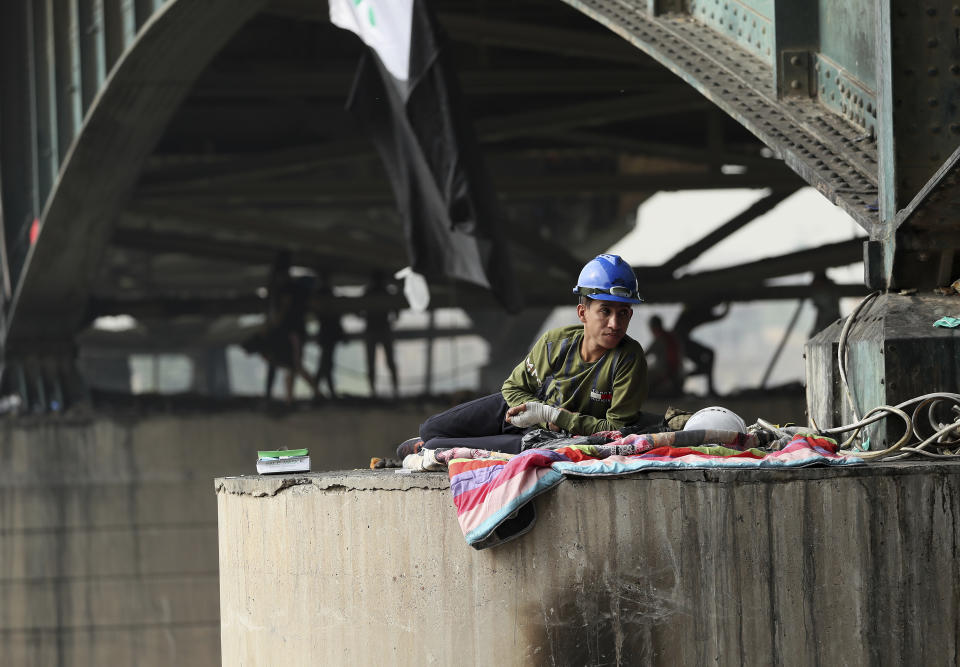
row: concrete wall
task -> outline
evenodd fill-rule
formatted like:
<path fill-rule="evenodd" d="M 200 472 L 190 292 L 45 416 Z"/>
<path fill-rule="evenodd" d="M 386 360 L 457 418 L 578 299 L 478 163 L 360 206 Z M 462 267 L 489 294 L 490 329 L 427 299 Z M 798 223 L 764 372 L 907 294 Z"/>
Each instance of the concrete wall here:
<path fill-rule="evenodd" d="M 220 650 L 217 566 L 216 501 L 211 482 L 214 477 L 254 472 L 255 450 L 282 446 L 311 448 L 315 470 L 366 467 L 371 456 L 391 454 L 392 445 L 414 433 L 423 417 L 446 406 L 405 404 L 389 407 L 366 402 L 339 402 L 308 410 L 268 416 L 251 405 L 245 410 L 226 410 L 209 401 L 184 412 L 182 401 L 172 403 L 165 414 L 152 413 L 139 404 L 93 416 L 0 418 L 0 665 L 206 665 L 218 663 Z M 796 410 L 774 404 L 757 410 L 771 419 L 795 418 Z M 701 407 L 697 400 L 684 400 L 683 407 Z M 743 407 L 747 419 L 759 414 Z"/>
<path fill-rule="evenodd" d="M 620 479 L 569 480 L 536 500 L 539 520 L 531 532 L 515 541 L 480 553 L 467 547 L 460 532 L 443 472 L 404 476 L 385 471 L 274 478 L 218 479 L 222 644 L 223 665 L 444 665 L 825 664 L 956 664 L 960 623 L 960 584 L 954 575 L 960 538 L 960 464 L 887 465 L 862 468 L 656 473 Z"/>
<path fill-rule="evenodd" d="M 389 438 L 414 433 L 424 410 L 327 409 L 271 417 L 254 411 L 191 415 L 0 419 L 0 664 L 21 666 L 78 665 L 210 665 L 219 663 L 219 637 L 216 505 L 210 482 L 215 476 L 254 472 L 257 448 L 310 447 L 315 469 L 367 467 L 371 455 L 389 453 Z"/>

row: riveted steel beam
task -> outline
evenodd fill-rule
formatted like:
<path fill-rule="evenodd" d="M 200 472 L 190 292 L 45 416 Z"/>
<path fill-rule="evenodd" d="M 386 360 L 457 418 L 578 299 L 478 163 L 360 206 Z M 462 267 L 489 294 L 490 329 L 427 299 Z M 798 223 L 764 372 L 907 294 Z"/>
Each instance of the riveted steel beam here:
<path fill-rule="evenodd" d="M 439 11 L 438 16 L 439 23 L 454 41 L 463 43 L 594 60 L 636 64 L 643 64 L 644 58 L 634 50 L 600 36 L 572 29 L 532 22 L 509 20 L 460 12 L 449 12 Z M 326 4 L 310 1 L 274 0 L 267 9 L 268 13 L 295 19 L 323 22 L 329 20 Z M 667 6 L 680 7 L 680 0 L 655 0 Z"/>
<path fill-rule="evenodd" d="M 849 214 L 866 230 L 874 232 L 879 219 L 873 205 L 877 196 L 877 147 L 869 137 L 840 118 L 825 112 L 815 99 L 807 97 L 778 98 L 772 66 L 767 59 L 773 57 L 772 29 L 755 13 L 748 13 L 747 28 L 734 39 L 719 33 L 704 22 L 698 4 L 691 6 L 691 14 L 698 20 L 670 17 L 652 17 L 645 11 L 645 3 L 638 0 L 563 0 L 606 26 L 674 72 L 761 140 L 794 171 Z M 737 34 L 736 25 L 724 31 Z"/>
<path fill-rule="evenodd" d="M 158 7 L 158 3 L 154 0 L 134 0 L 135 23 L 138 30 L 149 20 Z"/>
<path fill-rule="evenodd" d="M 104 14 L 104 37 L 106 53 L 106 69 L 110 70 L 128 47 L 132 44 L 136 34 L 136 20 L 135 22 L 133 0 L 103 0 Z"/>
<path fill-rule="evenodd" d="M 104 0 L 78 0 L 79 37 L 82 91 L 82 106 L 84 110 L 88 109 L 104 82 L 107 70 L 104 16 Z"/>
<path fill-rule="evenodd" d="M 56 180 L 60 164 L 60 156 L 57 115 L 58 100 L 55 67 L 53 5 L 52 0 L 39 0 L 33 4 L 33 53 L 35 81 L 35 108 L 37 120 L 36 134 L 38 162 L 38 191 L 40 203 L 45 201 Z M 41 211 L 35 210 L 33 215 L 39 215 Z"/>
<path fill-rule="evenodd" d="M 849 213 L 870 235 L 865 272 L 872 284 L 887 287 L 933 287 L 960 271 L 960 246 L 920 250 L 934 234 L 955 225 L 958 196 L 953 195 L 956 167 L 950 156 L 960 145 L 960 123 L 956 123 L 956 99 L 960 84 L 960 65 L 956 61 L 956 35 L 960 33 L 960 9 L 946 0 L 915 3 L 904 0 L 853 0 L 847 3 L 689 0 L 689 11 L 694 20 L 658 15 L 648 0 L 565 0 L 664 64 L 757 136 L 808 182 Z"/>
<path fill-rule="evenodd" d="M 888 287 L 927 287 L 939 281 L 946 265 L 952 270 L 953 256 L 960 247 L 944 248 L 945 255 L 931 259 L 929 253 L 913 253 L 898 243 L 898 239 L 917 233 L 956 226 L 957 200 L 960 194 L 956 179 L 956 152 L 960 144 L 960 124 L 957 120 L 957 94 L 960 89 L 960 64 L 957 60 L 957 36 L 960 32 L 960 9 L 954 3 L 942 0 L 914 3 L 897 0 L 879 2 L 880 19 L 877 44 L 880 55 L 879 125 L 880 139 L 880 212 L 883 230 L 876 236 L 884 242 L 882 271 Z"/>
<path fill-rule="evenodd" d="M 298 264 L 306 266 L 329 266 L 339 268 L 350 266 L 356 249 L 362 244 L 349 235 L 331 235 L 323 229 L 298 229 L 291 226 L 256 224 L 255 220 L 240 221 L 236 228 L 230 229 L 221 222 L 201 213 L 191 220 L 195 223 L 201 223 L 207 236 L 167 231 L 162 233 L 130 228 L 116 230 L 112 238 L 113 245 L 120 248 L 143 251 L 152 254 L 173 253 L 208 259 L 268 266 L 273 260 L 278 249 L 287 248 L 292 251 Z M 399 240 L 399 225 L 383 230 L 396 232 L 394 238 L 367 236 L 362 243 L 366 253 L 375 259 L 387 255 Z M 243 241 L 224 238 L 224 232 L 232 231 L 234 236 L 247 237 Z M 342 260 L 331 260 L 330 256 L 338 256 Z"/>
<path fill-rule="evenodd" d="M 719 2 L 708 0 L 689 0 L 690 15 L 713 32 L 726 38 L 751 55 L 772 64 L 775 60 L 775 31 L 773 18 L 768 3 L 760 3 L 748 0 L 726 0 Z"/>
<path fill-rule="evenodd" d="M 876 91 L 859 80 L 856 75 L 823 53 L 816 53 L 813 67 L 815 74 L 813 84 L 817 91 L 817 100 L 834 113 L 839 115 L 852 124 L 859 127 L 872 138 L 876 138 L 878 106 Z"/>
<path fill-rule="evenodd" d="M 309 172 L 337 165 L 377 160 L 377 155 L 370 145 L 350 141 L 310 144 L 286 150 L 257 153 L 207 155 L 179 154 L 151 158 L 141 179 L 140 193 L 178 192 L 245 183 L 255 180 L 267 181 L 279 178 L 298 178 Z M 561 147 L 576 146 L 592 150 L 603 149 L 613 154 L 667 158 L 697 166 L 703 172 L 704 151 L 699 148 L 682 146 L 661 141 L 645 141 L 587 130 L 563 129 L 539 135 L 555 142 L 541 150 L 554 151 Z M 711 158 L 720 165 L 729 164 L 760 170 L 778 182 L 789 180 L 793 174 L 779 160 L 762 157 L 757 152 L 747 153 L 741 147 L 727 146 Z M 501 153 L 487 151 L 489 161 L 494 162 Z M 524 149 L 529 153 L 539 149 Z"/>
<path fill-rule="evenodd" d="M 780 161 L 763 157 L 757 152 L 749 153 L 741 152 L 730 146 L 723 144 L 713 146 L 707 155 L 702 148 L 689 147 L 663 141 L 651 141 L 639 140 L 614 134 L 606 134 L 595 131 L 568 130 L 549 135 L 561 143 L 597 148 L 607 148 L 621 153 L 666 158 L 702 166 L 706 157 L 710 158 L 711 166 L 735 165 L 766 170 L 773 172 L 786 169 Z"/>
<path fill-rule="evenodd" d="M 183 297 L 171 295 L 136 299 L 93 297 L 90 302 L 89 319 L 107 315 L 129 315 L 138 319 L 159 320 L 192 315 L 237 315 L 263 313 L 265 306 L 264 300 L 252 295 L 240 296 Z M 311 307 L 316 311 L 344 314 L 375 310 L 393 310 L 405 308 L 407 304 L 402 295 L 388 295 L 362 299 L 316 295 L 311 299 Z M 810 285 L 784 285 L 770 286 L 737 284 L 729 287 L 724 297 L 737 302 L 804 299 L 810 296 Z M 487 292 L 467 290 L 452 293 L 438 284 L 431 291 L 431 308 L 461 307 L 467 302 L 478 308 L 497 308 L 496 303 Z M 687 292 L 658 284 L 649 286 L 650 299 L 644 294 L 647 303 L 673 303 L 691 295 Z M 554 291 L 548 294 L 530 293 L 528 304 L 532 307 L 567 306 L 571 303 L 568 295 Z M 863 296 L 867 289 L 861 284 L 835 284 L 824 290 L 839 298 Z M 397 330 L 398 338 L 423 338 L 422 333 L 418 335 L 404 334 Z M 460 329 L 455 335 L 469 335 L 475 332 L 471 329 Z"/>
<path fill-rule="evenodd" d="M 54 78 L 56 89 L 56 111 L 58 134 L 58 156 L 61 164 L 82 122 L 83 113 L 80 74 L 80 50 L 79 19 L 76 2 L 72 0 L 66 3 L 51 3 L 50 10 L 53 15 L 53 28 Z"/>
<path fill-rule="evenodd" d="M 654 72 L 619 66 L 615 68 L 599 67 L 572 70 L 556 69 L 545 66 L 540 68 L 517 68 L 465 69 L 457 73 L 462 91 L 468 95 L 512 95 L 525 96 L 541 94 L 601 95 L 616 91 L 625 91 L 630 94 L 642 91 L 651 92 L 660 88 L 666 93 L 676 89 L 677 81 L 661 67 L 660 77 Z M 190 99 L 200 101 L 239 99 L 329 98 L 341 106 L 349 91 L 355 73 L 345 70 L 319 70 L 311 63 L 274 64 L 258 62 L 254 70 L 249 63 L 241 61 L 230 71 L 209 72 L 198 81 Z"/>
<path fill-rule="evenodd" d="M 689 294 L 704 291 L 716 293 L 732 285 L 756 285 L 762 280 L 833 267 L 849 265 L 860 261 L 862 250 L 862 239 L 852 239 L 753 261 L 735 266 L 690 274 L 672 282 L 680 292 Z"/>
<path fill-rule="evenodd" d="M 626 120 L 634 120 L 691 111 L 701 111 L 709 107 L 704 101 L 689 94 L 685 87 L 677 86 L 668 91 L 662 90 L 652 94 L 600 99 L 558 108 L 524 111 L 493 118 L 484 118 L 475 123 L 478 136 L 485 143 L 573 128 L 594 127 Z"/>
<path fill-rule="evenodd" d="M 815 90 L 813 84 L 813 54 L 818 50 L 819 40 L 819 11 L 818 3 L 806 0 L 795 2 L 775 2 L 773 8 L 773 43 L 774 53 L 772 59 L 778 93 L 781 98 L 789 96 L 810 97 Z"/>
<path fill-rule="evenodd" d="M 7 302 L 12 296 L 12 289 L 9 265 L 9 261 L 6 246 L 6 222 L 4 216 L 4 210 L 2 197 L 0 197 L 0 288 L 2 288 L 2 304 L 0 304 L 0 325 L 5 326 L 5 307 Z M 0 182 L 2 182 L 2 160 L 0 160 Z M 0 114 L 0 122 L 2 122 L 2 114 Z"/>
<path fill-rule="evenodd" d="M 580 31 L 535 24 L 452 13 L 440 13 L 438 18 L 441 24 L 455 41 L 481 45 L 541 52 L 559 56 L 568 56 L 616 62 L 635 63 L 642 61 L 642 56 L 634 51 L 596 35 L 585 34 Z"/>
<path fill-rule="evenodd" d="M 724 299 L 733 302 L 788 300 L 799 300 L 811 298 L 811 290 L 809 284 L 788 285 L 765 285 L 747 280 L 743 280 L 715 285 L 708 290 L 704 288 L 699 292 L 691 292 L 688 286 L 672 284 L 651 284 L 649 288 L 650 299 L 646 290 L 643 295 L 646 303 L 676 303 L 695 298 L 697 294 L 707 293 L 714 294 L 722 292 Z M 854 284 L 837 284 L 823 290 L 836 297 L 864 297 L 869 290 L 861 283 Z"/>
<path fill-rule="evenodd" d="M 0 97 L 0 168 L 4 172 L 0 183 L 0 207 L 3 211 L 2 250 L 4 295 L 4 307 L 11 296 L 10 281 L 14 280 L 21 267 L 27 244 L 21 240 L 26 226 L 33 218 L 37 209 L 35 136 L 34 83 L 32 59 L 24 57 L 32 54 L 32 12 L 29 4 L 21 0 L 4 4 L 0 10 L 0 89 L 3 93 Z"/>
<path fill-rule="evenodd" d="M 925 289 L 951 284 L 960 274 L 960 230 L 956 222 L 960 217 L 960 148 L 957 148 L 906 207 L 899 210 L 891 226 L 893 230 L 893 243 L 876 249 L 870 270 L 874 276 L 875 286 L 910 287 Z M 893 274 L 888 274 L 885 270 L 890 261 L 890 256 L 884 252 L 889 250 L 889 246 L 893 247 Z"/>
<path fill-rule="evenodd" d="M 725 174 L 713 172 L 681 172 L 674 173 L 632 174 L 627 173 L 607 174 L 592 172 L 552 174 L 507 175 L 493 179 L 498 194 L 506 198 L 525 198 L 549 195 L 597 194 L 704 189 L 787 187 L 797 187 L 803 183 L 791 172 L 776 174 L 749 171 L 742 174 Z M 364 207 L 389 204 L 394 198 L 385 180 L 353 179 L 348 182 L 319 183 L 314 179 L 279 183 L 259 183 L 180 192 L 176 187 L 166 186 L 137 192 L 137 201 L 148 206 L 169 204 L 188 209 L 196 207 L 210 208 L 228 201 L 235 205 L 263 206 L 288 204 L 324 207 Z"/>

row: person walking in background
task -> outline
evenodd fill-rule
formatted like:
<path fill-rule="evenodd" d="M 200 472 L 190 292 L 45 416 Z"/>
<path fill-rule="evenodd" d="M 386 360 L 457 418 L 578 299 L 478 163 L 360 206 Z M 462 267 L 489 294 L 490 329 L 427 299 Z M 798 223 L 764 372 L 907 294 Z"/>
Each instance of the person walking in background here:
<path fill-rule="evenodd" d="M 259 352 L 266 360 L 268 364 L 265 392 L 267 399 L 271 398 L 276 368 L 281 367 L 287 369 L 285 380 L 285 399 L 287 403 L 292 403 L 295 378 L 299 376 L 304 379 L 316 395 L 316 379 L 305 370 L 302 363 L 303 347 L 306 337 L 306 315 L 308 291 L 290 275 L 291 258 L 290 251 L 282 250 L 277 254 L 270 271 L 267 288 L 266 322 L 262 336 L 254 336 L 244 347 L 250 352 Z"/>
<path fill-rule="evenodd" d="M 386 361 L 391 377 L 393 399 L 398 397 L 398 379 L 393 347 L 394 343 L 392 328 L 392 323 L 398 315 L 394 309 L 375 307 L 365 310 L 366 326 L 364 336 L 366 348 L 367 366 L 367 373 L 371 396 L 376 396 L 376 349 L 379 344 L 383 348 Z M 365 291 L 365 297 L 369 299 L 390 294 L 383 272 L 375 271 Z"/>
<path fill-rule="evenodd" d="M 320 351 L 320 359 L 315 382 L 318 391 L 321 380 L 326 382 L 329 398 L 336 398 L 333 369 L 334 369 L 334 354 L 337 344 L 342 340 L 344 332 L 341 322 L 341 315 L 337 312 L 332 312 L 328 309 L 320 308 L 315 315 L 319 326 L 318 340 Z M 334 296 L 327 276 L 320 273 L 320 281 L 316 293 L 318 297 L 325 298 Z"/>
<path fill-rule="evenodd" d="M 835 283 L 827 276 L 826 271 L 821 269 L 813 273 L 813 277 L 810 284 L 811 300 L 816 309 L 816 319 L 807 338 L 811 338 L 834 323 L 841 319 L 839 299 L 834 291 Z"/>
<path fill-rule="evenodd" d="M 649 318 L 649 327 L 654 339 L 647 350 L 649 368 L 649 396 L 674 396 L 682 393 L 683 379 L 683 352 L 680 342 L 674 333 L 665 329 L 662 320 L 657 314 Z"/>

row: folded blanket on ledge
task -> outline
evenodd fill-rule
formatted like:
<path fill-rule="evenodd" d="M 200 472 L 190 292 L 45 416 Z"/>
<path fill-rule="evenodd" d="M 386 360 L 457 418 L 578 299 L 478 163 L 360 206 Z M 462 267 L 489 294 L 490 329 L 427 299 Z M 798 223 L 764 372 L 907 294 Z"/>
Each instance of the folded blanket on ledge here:
<path fill-rule="evenodd" d="M 802 467 L 816 465 L 846 465 L 862 463 L 862 459 L 840 454 L 835 440 L 806 434 L 796 436 L 780 451 L 768 452 L 754 448 L 742 450 L 720 445 L 670 446 L 660 443 L 665 438 L 646 435 L 632 435 L 604 445 L 571 445 L 553 449 L 531 449 L 516 455 L 503 454 L 465 448 L 455 448 L 436 453 L 438 460 L 447 462 L 451 489 L 460 525 L 468 544 L 477 549 L 484 549 L 518 537 L 532 528 L 536 518 L 532 499 L 562 482 L 565 476 L 618 476 L 652 470 L 726 467 L 732 468 Z M 745 444 L 725 436 L 716 440 L 736 445 Z"/>

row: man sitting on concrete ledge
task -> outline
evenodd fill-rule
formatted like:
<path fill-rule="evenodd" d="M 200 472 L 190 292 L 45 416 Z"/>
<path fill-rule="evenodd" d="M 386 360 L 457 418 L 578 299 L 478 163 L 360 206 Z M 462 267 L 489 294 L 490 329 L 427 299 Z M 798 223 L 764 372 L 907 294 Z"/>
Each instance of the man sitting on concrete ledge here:
<path fill-rule="evenodd" d="M 619 429 L 640 420 L 641 406 L 647 394 L 647 370 L 644 352 L 640 344 L 625 334 L 633 313 L 632 305 L 640 302 L 636 277 L 631 267 L 618 256 L 603 253 L 584 265 L 573 293 L 579 296 L 577 315 L 582 324 L 552 329 L 543 335 L 505 381 L 500 392 L 459 405 L 429 418 L 420 426 L 420 435 L 401 444 L 397 454 L 403 457 L 423 447 L 433 449 L 461 446 L 512 453 L 520 452 L 522 435 L 531 428 L 538 427 L 580 435 Z"/>

